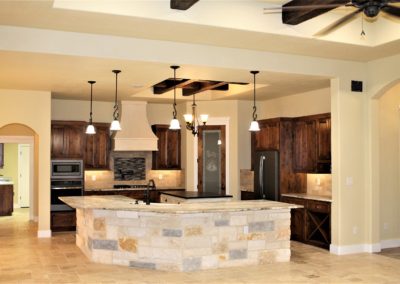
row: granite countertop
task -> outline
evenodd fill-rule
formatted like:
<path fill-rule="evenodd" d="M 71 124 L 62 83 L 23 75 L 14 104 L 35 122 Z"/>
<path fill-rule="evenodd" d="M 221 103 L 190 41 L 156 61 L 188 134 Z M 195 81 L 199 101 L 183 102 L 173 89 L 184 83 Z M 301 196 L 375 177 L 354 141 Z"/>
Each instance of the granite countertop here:
<path fill-rule="evenodd" d="M 11 181 L 4 181 L 0 180 L 0 186 L 3 185 L 12 185 L 15 184 Z"/>
<path fill-rule="evenodd" d="M 230 198 L 234 197 L 231 195 L 227 195 L 223 194 L 206 192 L 188 191 L 167 191 L 169 192 L 164 192 L 163 194 L 172 196 L 180 198 L 188 199 L 207 198 Z"/>
<path fill-rule="evenodd" d="M 133 211 L 153 212 L 162 213 L 195 213 L 216 212 L 239 211 L 264 210 L 273 210 L 297 208 L 301 208 L 303 206 L 279 202 L 262 200 L 242 201 L 235 201 L 195 203 L 178 204 L 158 203 L 151 203 L 149 206 L 143 203 L 135 204 L 135 200 L 130 198 L 118 195 L 109 195 L 105 196 L 82 196 L 60 197 L 58 198 L 73 208 L 84 209 L 124 210 Z"/>
<path fill-rule="evenodd" d="M 110 188 L 105 187 L 107 188 L 85 188 L 85 191 L 128 191 L 142 190 L 141 191 L 146 190 L 146 188 L 116 188 L 108 187 Z M 169 190 L 184 190 L 184 188 L 182 187 L 175 187 L 169 186 L 171 187 L 156 187 L 157 192 L 158 191 Z M 155 189 L 150 189 L 153 190 Z"/>
<path fill-rule="evenodd" d="M 281 196 L 292 197 L 298 198 L 315 200 L 328 202 L 332 202 L 332 198 L 330 196 L 326 196 L 314 195 L 303 193 L 284 193 L 286 194 L 281 194 Z"/>

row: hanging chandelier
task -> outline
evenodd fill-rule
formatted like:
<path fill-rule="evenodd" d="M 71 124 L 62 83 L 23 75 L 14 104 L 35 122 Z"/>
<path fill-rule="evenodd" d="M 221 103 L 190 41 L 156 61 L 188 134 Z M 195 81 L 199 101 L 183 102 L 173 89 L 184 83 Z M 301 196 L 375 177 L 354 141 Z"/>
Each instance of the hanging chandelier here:
<path fill-rule="evenodd" d="M 186 129 L 192 132 L 192 133 L 195 137 L 198 133 L 199 121 L 197 116 L 196 109 L 197 106 L 195 100 L 195 94 L 193 94 L 192 113 L 193 114 L 184 114 L 184 118 L 186 123 Z M 206 114 L 201 114 L 200 116 L 200 120 L 203 125 L 205 126 L 207 122 L 208 118 L 208 115 Z"/>
<path fill-rule="evenodd" d="M 180 128 L 180 124 L 177 118 L 176 101 L 176 70 L 180 67 L 173 65 L 175 66 L 170 66 L 174 71 L 174 94 L 173 111 L 173 119 L 171 120 L 169 129 L 174 130 L 179 130 Z"/>
<path fill-rule="evenodd" d="M 118 74 L 122 71 L 118 70 L 112 70 L 113 73 L 115 73 L 116 82 L 115 85 L 115 102 L 114 107 L 113 120 L 111 124 L 110 129 L 112 131 L 117 131 L 121 130 L 121 128 L 119 120 L 119 108 L 117 98 L 118 88 L 117 90 L 118 82 Z"/>
<path fill-rule="evenodd" d="M 259 124 L 258 125 L 256 110 L 257 112 L 256 103 L 256 74 L 260 73 L 258 72 L 260 71 L 250 71 L 251 74 L 253 74 L 254 81 L 253 82 L 254 87 L 253 96 L 253 120 L 250 125 L 249 131 L 260 131 Z"/>
<path fill-rule="evenodd" d="M 88 84 L 89 82 L 91 88 L 90 103 L 90 113 L 89 124 L 87 125 L 86 132 L 84 133 L 91 135 L 96 134 L 96 130 L 93 124 L 92 119 L 92 115 L 93 115 L 92 111 L 93 93 L 93 84 L 97 83 L 95 82 L 97 81 L 88 81 Z"/>

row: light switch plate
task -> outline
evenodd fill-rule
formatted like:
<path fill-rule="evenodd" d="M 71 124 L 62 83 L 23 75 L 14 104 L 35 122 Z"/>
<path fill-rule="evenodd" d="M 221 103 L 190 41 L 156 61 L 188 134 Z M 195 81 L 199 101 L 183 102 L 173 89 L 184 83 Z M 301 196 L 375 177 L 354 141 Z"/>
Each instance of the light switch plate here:
<path fill-rule="evenodd" d="M 346 177 L 346 186 L 352 186 L 353 184 L 353 177 Z"/>

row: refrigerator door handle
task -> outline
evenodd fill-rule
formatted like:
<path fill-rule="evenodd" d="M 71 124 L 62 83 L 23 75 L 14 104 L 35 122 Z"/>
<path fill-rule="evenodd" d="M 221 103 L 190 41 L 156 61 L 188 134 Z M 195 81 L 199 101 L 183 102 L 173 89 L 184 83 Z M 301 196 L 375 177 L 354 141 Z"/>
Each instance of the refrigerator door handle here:
<path fill-rule="evenodd" d="M 264 164 L 265 156 L 261 156 L 260 158 L 259 171 L 259 186 L 261 190 L 261 195 L 263 199 L 265 199 L 264 186 L 263 178 L 264 172 Z"/>

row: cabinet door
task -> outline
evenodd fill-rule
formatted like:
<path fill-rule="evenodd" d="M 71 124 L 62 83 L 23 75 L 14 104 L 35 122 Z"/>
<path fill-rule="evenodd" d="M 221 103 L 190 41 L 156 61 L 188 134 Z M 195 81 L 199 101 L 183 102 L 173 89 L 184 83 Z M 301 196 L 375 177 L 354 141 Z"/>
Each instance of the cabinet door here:
<path fill-rule="evenodd" d="M 323 118 L 317 119 L 317 158 L 318 162 L 322 162 L 325 161 L 330 162 L 331 160 L 331 120 L 328 116 L 327 118 Z"/>
<path fill-rule="evenodd" d="M 96 134 L 92 135 L 87 135 L 86 139 L 85 148 L 85 169 L 109 169 L 109 161 L 110 143 L 110 139 L 109 124 L 94 124 L 96 130 Z"/>
<path fill-rule="evenodd" d="M 152 127 L 153 131 L 158 138 L 158 151 L 153 151 L 153 161 L 152 167 L 154 170 L 171 169 L 180 169 L 180 153 L 181 149 L 180 144 L 181 137 L 180 134 L 180 130 L 170 130 L 168 125 L 153 125 Z"/>
<path fill-rule="evenodd" d="M 324 248 L 329 249 L 331 238 L 330 210 L 330 203 L 326 202 L 312 200 L 308 200 L 307 202 L 305 236 L 306 238 L 306 243 L 307 243 Z"/>
<path fill-rule="evenodd" d="M 293 168 L 295 172 L 316 172 L 316 120 L 295 120 L 293 128 Z"/>
<path fill-rule="evenodd" d="M 260 131 L 254 133 L 255 145 L 255 150 L 279 150 L 279 122 L 260 122 Z"/>
<path fill-rule="evenodd" d="M 65 127 L 62 125 L 52 125 L 51 130 L 51 157 L 54 158 L 60 158 L 64 156 L 65 146 L 64 135 L 64 131 Z"/>
<path fill-rule="evenodd" d="M 84 146 L 85 136 L 84 129 L 83 125 L 69 125 L 71 126 L 66 126 L 64 130 L 64 142 L 66 146 L 65 149 L 64 155 L 68 158 L 75 158 L 82 159 L 84 156 Z"/>

